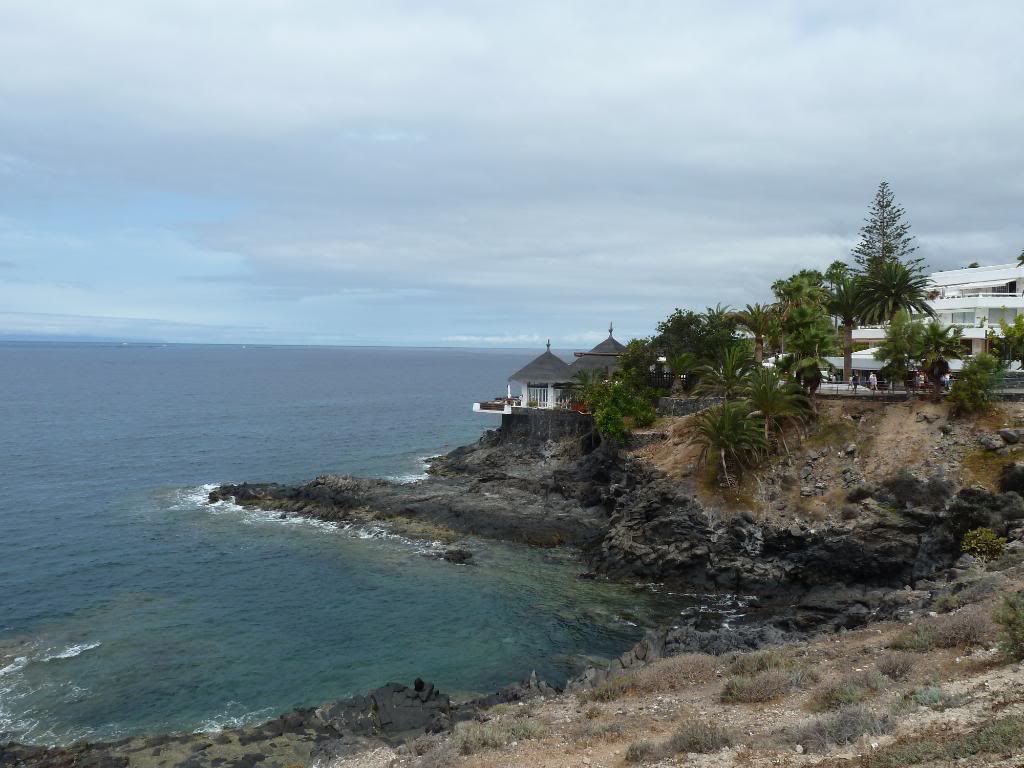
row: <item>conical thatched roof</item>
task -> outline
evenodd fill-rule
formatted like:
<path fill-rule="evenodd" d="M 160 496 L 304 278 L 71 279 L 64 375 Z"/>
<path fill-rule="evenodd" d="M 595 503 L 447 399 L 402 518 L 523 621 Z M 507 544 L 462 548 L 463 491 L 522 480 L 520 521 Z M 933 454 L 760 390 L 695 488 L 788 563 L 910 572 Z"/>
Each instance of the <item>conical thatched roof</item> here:
<path fill-rule="evenodd" d="M 523 383 L 556 383 L 569 381 L 573 375 L 568 364 L 550 351 L 550 342 L 548 342 L 547 350 L 521 369 L 510 376 L 508 380 Z"/>
<path fill-rule="evenodd" d="M 588 352 L 576 352 L 576 359 L 570 367 L 573 375 L 582 371 L 597 370 L 602 370 L 608 373 L 613 372 L 617 366 L 617 357 L 626 351 L 626 346 L 617 341 L 613 336 L 613 326 L 610 324 L 608 337 Z"/>
<path fill-rule="evenodd" d="M 593 348 L 588 354 L 613 354 L 617 355 L 626 351 L 626 346 L 619 342 L 609 333 L 609 337 Z"/>

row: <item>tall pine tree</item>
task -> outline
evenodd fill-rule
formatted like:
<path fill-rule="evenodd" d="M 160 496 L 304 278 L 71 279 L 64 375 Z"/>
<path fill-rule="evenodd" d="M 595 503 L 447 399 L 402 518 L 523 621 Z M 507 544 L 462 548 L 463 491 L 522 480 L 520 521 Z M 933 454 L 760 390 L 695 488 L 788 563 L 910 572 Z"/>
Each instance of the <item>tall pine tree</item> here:
<path fill-rule="evenodd" d="M 869 214 L 860 231 L 860 241 L 853 251 L 853 256 L 859 271 L 863 274 L 871 272 L 876 267 L 886 262 L 900 262 L 905 264 L 916 272 L 921 270 L 922 258 L 912 258 L 912 254 L 918 249 L 910 232 L 910 223 L 904 220 L 905 212 L 903 208 L 895 203 L 893 194 L 887 182 L 882 180 L 869 210 Z"/>

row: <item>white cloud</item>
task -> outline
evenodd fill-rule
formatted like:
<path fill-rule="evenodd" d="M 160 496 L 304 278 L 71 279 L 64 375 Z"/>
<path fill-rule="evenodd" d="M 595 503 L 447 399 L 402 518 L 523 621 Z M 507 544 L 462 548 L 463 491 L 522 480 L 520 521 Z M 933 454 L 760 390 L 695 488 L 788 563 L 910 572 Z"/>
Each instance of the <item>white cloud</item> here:
<path fill-rule="evenodd" d="M 1017 138 L 1024 120 L 1024 69 L 1017 64 L 1024 5 L 1006 0 L 963 7 L 921 2 L 815 6 L 797 3 L 519 3 L 511 4 L 242 0 L 83 4 L 0 1 L 0 176 L 0 220 L 8 222 L 0 260 L 17 260 L 23 279 L 68 280 L 64 270 L 96 288 L 87 294 L 14 295 L 18 308 L 108 316 L 124 303 L 182 323 L 190 317 L 234 327 L 273 325 L 290 338 L 351 338 L 423 343 L 451 339 L 570 336 L 613 319 L 625 329 L 644 334 L 673 307 L 764 300 L 773 277 L 846 256 L 877 181 L 888 178 L 921 239 L 921 254 L 936 266 L 1015 257 L 1023 244 L 1024 157 Z"/>

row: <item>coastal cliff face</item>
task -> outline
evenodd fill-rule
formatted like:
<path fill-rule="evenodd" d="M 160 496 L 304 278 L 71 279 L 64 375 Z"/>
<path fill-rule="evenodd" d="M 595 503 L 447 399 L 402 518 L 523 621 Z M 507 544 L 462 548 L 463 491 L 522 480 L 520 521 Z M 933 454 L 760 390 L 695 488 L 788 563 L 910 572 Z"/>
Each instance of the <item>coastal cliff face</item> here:
<path fill-rule="evenodd" d="M 694 590 L 767 595 L 790 602 L 807 593 L 831 589 L 847 598 L 851 591 L 908 586 L 954 564 L 963 532 L 982 525 L 1002 530 L 1024 517 L 1024 503 L 1016 493 L 997 493 L 975 488 L 956 489 L 955 483 L 939 472 L 926 478 L 903 472 L 850 487 L 840 516 L 820 522 L 756 518 L 752 512 L 727 513 L 700 500 L 692 480 L 671 478 L 643 461 L 600 447 L 593 450 L 576 435 L 561 442 L 544 441 L 520 425 L 516 430 L 489 432 L 476 445 L 459 448 L 433 461 L 429 479 L 412 485 L 328 475 L 301 485 L 249 484 L 220 486 L 210 494 L 211 501 L 232 500 L 239 504 L 334 520 L 384 520 L 412 535 L 440 538 L 473 535 L 543 546 L 569 545 L 579 549 L 591 572 L 608 578 L 668 582 Z"/>

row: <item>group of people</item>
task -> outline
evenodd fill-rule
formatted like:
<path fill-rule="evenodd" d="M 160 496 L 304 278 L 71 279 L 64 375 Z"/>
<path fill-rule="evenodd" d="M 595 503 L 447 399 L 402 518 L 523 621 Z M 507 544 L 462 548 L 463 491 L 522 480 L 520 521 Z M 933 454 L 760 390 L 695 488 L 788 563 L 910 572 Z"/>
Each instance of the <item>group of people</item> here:
<path fill-rule="evenodd" d="M 847 389 L 856 393 L 861 383 L 859 373 L 853 372 Z M 870 391 L 875 392 L 878 388 L 878 379 L 875 372 L 871 372 L 867 378 L 866 386 Z"/>
<path fill-rule="evenodd" d="M 925 389 L 929 384 L 928 377 L 922 372 L 918 372 L 914 375 L 913 384 L 917 389 Z M 868 376 L 866 382 L 866 386 L 869 391 L 874 392 L 878 390 L 879 382 L 876 373 L 872 371 Z M 858 389 L 862 384 L 858 373 L 854 372 L 849 382 L 848 389 L 856 393 Z M 951 374 L 947 372 L 941 376 L 941 383 L 945 391 L 950 391 L 952 380 Z"/>

